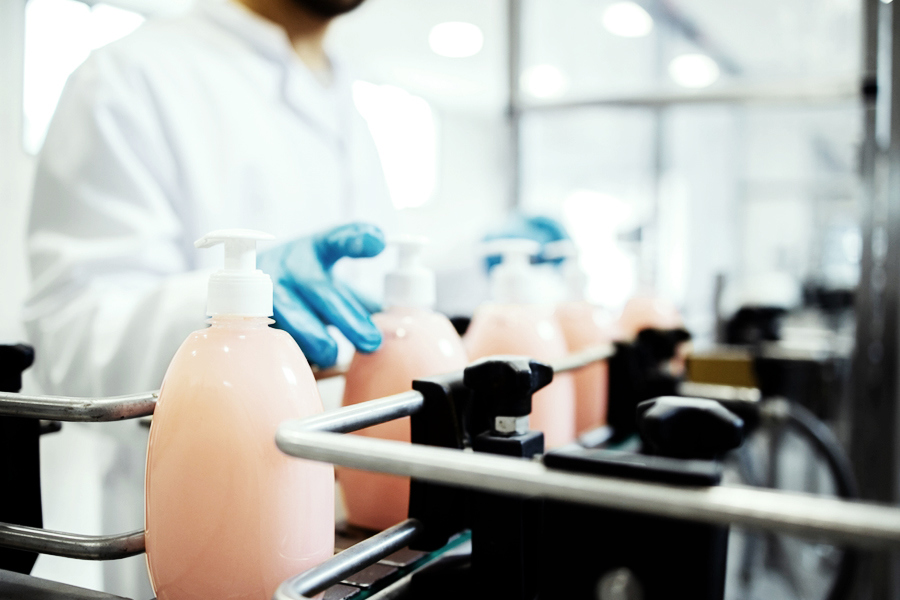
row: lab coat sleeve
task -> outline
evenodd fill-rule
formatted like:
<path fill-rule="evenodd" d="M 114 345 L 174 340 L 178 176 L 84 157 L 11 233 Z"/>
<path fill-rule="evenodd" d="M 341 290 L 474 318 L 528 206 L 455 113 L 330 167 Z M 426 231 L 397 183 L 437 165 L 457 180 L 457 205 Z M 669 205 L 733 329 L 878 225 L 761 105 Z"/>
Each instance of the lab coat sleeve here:
<path fill-rule="evenodd" d="M 59 104 L 38 163 L 29 228 L 29 254 L 32 272 L 32 291 L 25 308 L 25 323 L 36 349 L 36 366 L 40 382 L 48 393 L 97 396 L 130 393 L 157 388 L 176 349 L 191 331 L 203 327 L 207 273 L 192 269 L 193 249 L 184 229 L 191 208 L 181 201 L 178 171 L 148 77 L 139 67 L 104 49 L 94 53 L 70 78 Z"/>

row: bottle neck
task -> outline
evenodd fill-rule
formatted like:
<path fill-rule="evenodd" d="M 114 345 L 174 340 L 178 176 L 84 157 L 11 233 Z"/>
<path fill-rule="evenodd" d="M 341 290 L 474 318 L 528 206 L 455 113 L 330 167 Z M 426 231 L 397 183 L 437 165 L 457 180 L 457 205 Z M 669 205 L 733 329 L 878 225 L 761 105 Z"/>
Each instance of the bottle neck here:
<path fill-rule="evenodd" d="M 214 315 L 207 322 L 214 328 L 258 329 L 264 329 L 275 322 L 270 317 L 252 317 L 236 315 Z"/>

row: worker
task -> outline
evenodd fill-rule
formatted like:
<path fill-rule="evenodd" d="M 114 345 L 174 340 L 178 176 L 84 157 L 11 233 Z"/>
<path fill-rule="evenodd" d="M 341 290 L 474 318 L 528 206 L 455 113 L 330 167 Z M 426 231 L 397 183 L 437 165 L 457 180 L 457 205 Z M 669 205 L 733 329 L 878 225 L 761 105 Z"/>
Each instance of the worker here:
<path fill-rule="evenodd" d="M 194 250 L 192 242 L 211 230 L 229 227 L 257 228 L 290 243 L 261 254 L 260 265 L 274 277 L 277 323 L 293 335 L 312 363 L 327 367 L 335 362 L 337 347 L 326 327 L 334 325 L 363 352 L 377 349 L 381 336 L 369 318 L 370 307 L 332 277 L 330 267 L 343 256 L 368 257 L 379 253 L 394 216 L 377 153 L 364 120 L 353 107 L 348 71 L 323 50 L 323 38 L 333 18 L 358 6 L 363 0 L 201 0 L 190 13 L 173 19 L 148 22 L 129 36 L 93 52 L 67 81 L 38 162 L 29 231 L 33 288 L 25 310 L 26 325 L 37 350 L 36 370 L 46 392 L 97 397 L 158 388 L 170 359 L 188 333 L 204 326 L 207 275 L 218 260 L 213 253 Z"/>

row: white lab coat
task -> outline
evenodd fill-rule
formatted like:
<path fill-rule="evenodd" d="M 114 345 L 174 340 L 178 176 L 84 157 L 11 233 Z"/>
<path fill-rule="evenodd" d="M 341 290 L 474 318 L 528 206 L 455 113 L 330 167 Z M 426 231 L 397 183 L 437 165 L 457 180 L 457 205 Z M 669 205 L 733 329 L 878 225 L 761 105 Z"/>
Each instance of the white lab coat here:
<path fill-rule="evenodd" d="M 197 251 L 191 243 L 210 230 L 226 227 L 258 228 L 285 240 L 352 220 L 369 220 L 390 229 L 393 213 L 377 154 L 366 124 L 353 106 L 349 78 L 338 64 L 331 87 L 323 86 L 296 56 L 283 30 L 235 3 L 208 1 L 178 19 L 148 23 L 126 38 L 94 52 L 69 80 L 53 120 L 37 168 L 29 238 L 33 288 L 25 310 L 26 327 L 37 350 L 36 370 L 47 392 L 94 396 L 130 393 L 158 387 L 170 358 L 189 332 L 203 326 L 208 269 L 221 261 L 219 252 Z"/>
<path fill-rule="evenodd" d="M 174 20 L 147 23 L 130 36 L 94 52 L 68 81 L 39 159 L 29 231 L 33 289 L 25 308 L 26 327 L 36 350 L 38 379 L 47 393 L 90 396 L 122 394 L 158 388 L 171 357 L 188 334 L 204 325 L 207 276 L 222 258 L 220 252 L 194 249 L 192 242 L 211 230 L 228 227 L 258 228 L 286 240 L 352 220 L 366 220 L 390 229 L 394 216 L 376 151 L 365 123 L 353 106 L 348 75 L 337 65 L 331 87 L 324 87 L 295 55 L 283 31 L 236 4 L 209 2 Z M 46 526 L 88 533 L 113 533 L 138 529 L 143 523 L 142 489 L 146 431 L 131 423 L 83 426 L 67 424 L 62 433 L 44 440 Z M 103 564 L 104 589 L 131 597 L 150 597 L 142 557 Z M 41 557 L 35 572 L 53 578 L 68 568 L 63 559 Z M 82 472 L 80 487 L 64 483 L 69 472 Z M 75 511 L 72 498 L 100 500 Z M 86 480 L 103 482 L 100 495 Z"/>

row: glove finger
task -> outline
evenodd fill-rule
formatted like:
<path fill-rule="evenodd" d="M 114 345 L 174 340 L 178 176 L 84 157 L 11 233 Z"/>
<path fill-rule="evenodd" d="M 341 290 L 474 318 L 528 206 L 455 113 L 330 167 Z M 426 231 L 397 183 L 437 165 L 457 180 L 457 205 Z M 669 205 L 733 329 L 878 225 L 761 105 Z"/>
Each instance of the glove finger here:
<path fill-rule="evenodd" d="M 343 295 L 328 281 L 305 281 L 302 286 L 298 286 L 293 289 L 319 317 L 324 323 L 333 325 L 359 350 L 366 353 L 376 351 L 381 343 L 381 333 L 372 321 L 368 312 L 352 295 Z"/>
<path fill-rule="evenodd" d="M 349 285 L 337 280 L 332 280 L 332 284 L 343 296 L 353 298 L 365 311 L 371 315 L 383 311 L 382 305 L 377 301 L 365 294 L 360 292 Z"/>
<path fill-rule="evenodd" d="M 341 258 L 345 257 L 358 258 L 367 258 L 375 256 L 382 252 L 385 246 L 385 238 L 382 230 L 373 224 L 358 222 L 340 226 L 326 233 L 316 240 L 315 245 L 316 252 L 323 269 L 327 271 Z"/>
<path fill-rule="evenodd" d="M 328 333 L 322 322 L 310 308 L 290 289 L 281 285 L 276 285 L 274 290 L 273 303 L 273 309 L 276 326 L 290 334 L 298 344 L 309 362 L 323 368 L 331 367 L 336 363 L 338 352 L 337 343 Z"/>

